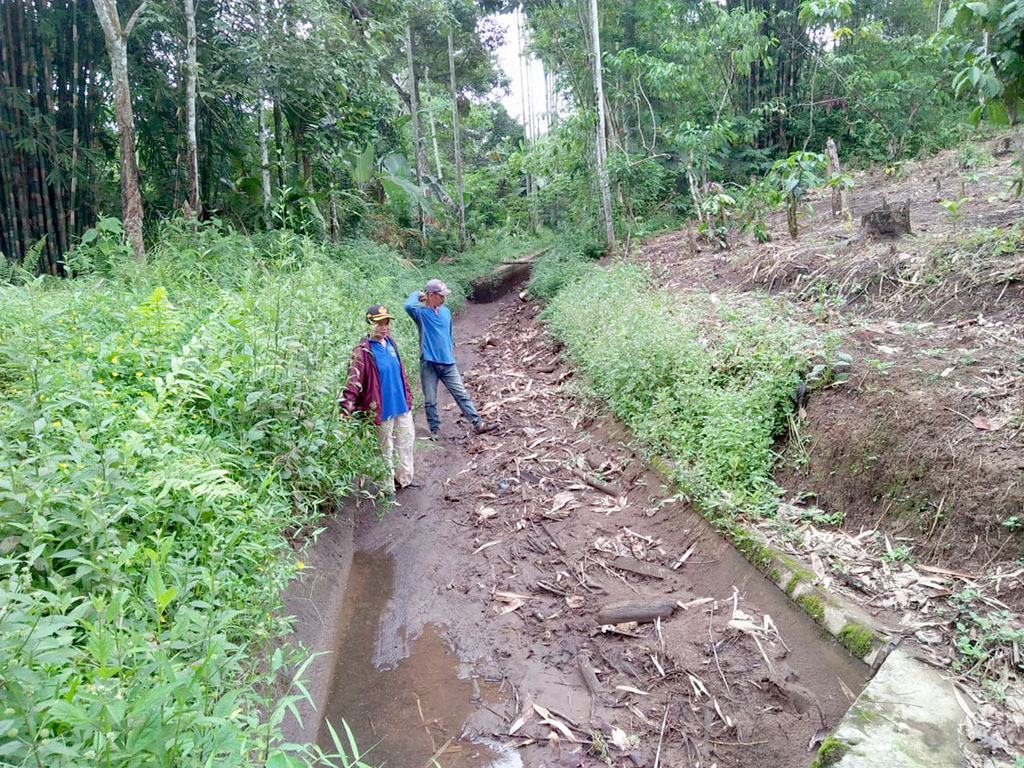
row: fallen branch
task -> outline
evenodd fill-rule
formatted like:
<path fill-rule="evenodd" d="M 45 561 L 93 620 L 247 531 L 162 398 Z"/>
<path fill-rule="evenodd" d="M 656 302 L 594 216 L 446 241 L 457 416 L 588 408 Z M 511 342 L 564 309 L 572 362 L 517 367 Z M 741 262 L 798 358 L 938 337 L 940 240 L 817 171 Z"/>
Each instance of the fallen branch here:
<path fill-rule="evenodd" d="M 660 580 L 675 574 L 671 570 L 658 565 L 637 560 L 634 558 L 624 556 L 620 556 L 615 558 L 609 563 L 612 567 L 632 573 Z"/>
<path fill-rule="evenodd" d="M 588 473 L 575 467 L 569 467 L 569 471 L 574 475 L 592 487 L 616 498 L 618 498 L 622 495 L 620 490 L 616 485 L 593 477 Z"/>
<path fill-rule="evenodd" d="M 625 601 L 609 604 L 600 609 L 597 620 L 601 624 L 620 624 L 635 621 L 640 623 L 651 622 L 658 618 L 665 618 L 671 615 L 676 605 L 676 600 L 660 600 L 648 602 Z"/>

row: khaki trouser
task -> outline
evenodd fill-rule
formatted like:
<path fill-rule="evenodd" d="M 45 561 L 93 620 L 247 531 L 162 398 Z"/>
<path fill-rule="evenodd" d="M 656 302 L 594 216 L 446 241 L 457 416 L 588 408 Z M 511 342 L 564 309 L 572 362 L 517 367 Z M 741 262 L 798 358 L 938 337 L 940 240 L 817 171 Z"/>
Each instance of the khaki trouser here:
<path fill-rule="evenodd" d="M 404 487 L 411 483 L 414 476 L 413 462 L 415 438 L 415 431 L 412 414 L 408 411 L 384 422 L 378 428 L 379 445 L 386 463 L 392 472 L 385 483 L 385 492 L 393 492 L 397 483 L 398 487 Z"/>

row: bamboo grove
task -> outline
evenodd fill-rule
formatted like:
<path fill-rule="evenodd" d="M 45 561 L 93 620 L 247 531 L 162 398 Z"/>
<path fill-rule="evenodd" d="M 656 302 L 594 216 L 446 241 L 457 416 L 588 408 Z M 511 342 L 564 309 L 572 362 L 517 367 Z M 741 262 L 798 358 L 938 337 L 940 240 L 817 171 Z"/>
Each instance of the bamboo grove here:
<path fill-rule="evenodd" d="M 93 223 L 103 194 L 98 182 L 101 167 L 111 151 L 105 132 L 97 127 L 107 110 L 107 97 L 102 88 L 103 42 L 92 8 L 74 0 L 4 0 L 0 28 L 0 250 L 11 258 L 56 274 L 62 253 L 68 251 L 71 242 Z"/>

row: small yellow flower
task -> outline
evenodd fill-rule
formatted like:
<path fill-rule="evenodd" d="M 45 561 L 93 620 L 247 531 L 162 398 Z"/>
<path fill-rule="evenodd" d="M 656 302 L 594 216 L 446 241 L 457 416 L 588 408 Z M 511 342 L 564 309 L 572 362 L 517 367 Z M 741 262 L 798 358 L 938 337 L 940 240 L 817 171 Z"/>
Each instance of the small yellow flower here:
<path fill-rule="evenodd" d="M 42 401 L 46 399 L 46 395 L 41 393 L 38 397 L 39 401 Z"/>
<path fill-rule="evenodd" d="M 139 371 L 138 370 L 135 374 L 136 377 L 141 377 L 144 375 L 143 372 Z"/>
<path fill-rule="evenodd" d="M 304 569 L 305 565 L 303 561 L 299 560 L 301 561 L 297 561 L 296 566 L 299 570 L 300 570 Z"/>
<path fill-rule="evenodd" d="M 60 420 L 56 420 L 52 423 L 54 427 L 60 427 L 62 426 L 62 422 Z"/>
<path fill-rule="evenodd" d="M 68 469 L 69 465 L 67 463 L 61 462 L 57 464 L 58 468 L 64 470 Z"/>
<path fill-rule="evenodd" d="M 110 362 L 113 364 L 117 364 L 119 359 L 119 356 L 114 356 L 111 360 Z"/>
<path fill-rule="evenodd" d="M 115 378 L 119 376 L 119 373 L 115 371 L 110 374 Z"/>

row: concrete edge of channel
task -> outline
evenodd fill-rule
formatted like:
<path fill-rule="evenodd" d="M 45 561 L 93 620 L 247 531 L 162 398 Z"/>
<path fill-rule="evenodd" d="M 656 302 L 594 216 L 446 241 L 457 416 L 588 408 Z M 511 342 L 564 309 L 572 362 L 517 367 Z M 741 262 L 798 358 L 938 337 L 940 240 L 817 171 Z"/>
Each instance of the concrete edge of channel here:
<path fill-rule="evenodd" d="M 811 768 L 961 768 L 966 765 L 961 749 L 961 733 L 966 714 L 949 679 L 898 645 L 902 637 L 856 604 L 823 588 L 810 566 L 768 544 L 762 534 L 737 524 L 723 534 L 733 546 L 808 616 L 851 654 L 871 667 L 872 678 L 819 749 Z M 669 466 L 656 458 L 648 462 L 669 488 L 679 489 L 670 478 Z"/>
<path fill-rule="evenodd" d="M 325 707 L 337 659 L 335 653 L 341 628 L 338 618 L 344 601 L 347 582 L 354 552 L 354 505 L 346 504 L 326 514 L 319 522 L 320 535 L 303 550 L 306 563 L 301 575 L 290 583 L 283 594 L 283 614 L 295 617 L 292 634 L 285 639 L 294 647 L 300 646 L 313 657 L 302 679 L 309 696 L 295 702 L 294 711 L 288 710 L 281 724 L 284 743 L 300 744 L 316 742 L 325 714 Z"/>

